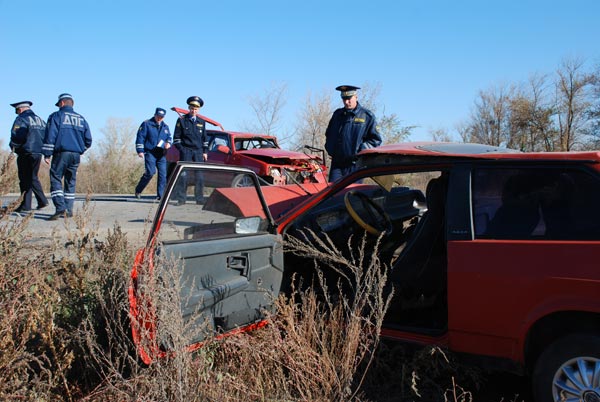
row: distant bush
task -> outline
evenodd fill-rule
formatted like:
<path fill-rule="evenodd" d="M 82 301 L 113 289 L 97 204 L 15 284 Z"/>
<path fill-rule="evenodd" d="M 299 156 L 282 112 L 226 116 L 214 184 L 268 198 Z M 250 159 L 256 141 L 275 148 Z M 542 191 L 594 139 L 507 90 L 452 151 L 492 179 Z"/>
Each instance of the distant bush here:
<path fill-rule="evenodd" d="M 85 154 L 84 163 L 79 167 L 78 176 L 77 191 L 84 193 L 110 193 L 121 194 L 134 193 L 134 189 L 144 170 L 143 159 L 139 158 L 135 150 L 136 128 L 131 119 L 122 119 L 112 118 L 107 120 L 106 126 L 101 130 L 104 135 L 102 139 L 93 144 L 92 148 Z M 155 186 L 155 177 L 146 189 L 150 192 Z"/>

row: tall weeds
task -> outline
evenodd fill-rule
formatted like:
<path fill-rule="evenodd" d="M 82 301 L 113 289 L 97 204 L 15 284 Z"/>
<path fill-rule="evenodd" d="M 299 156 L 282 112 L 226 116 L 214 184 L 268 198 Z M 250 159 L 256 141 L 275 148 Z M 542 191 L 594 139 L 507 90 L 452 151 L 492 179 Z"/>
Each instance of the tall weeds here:
<path fill-rule="evenodd" d="M 120 227 L 116 226 L 100 239 L 87 202 L 81 214 L 70 221 L 73 226 L 67 239 L 56 237 L 52 245 L 32 241 L 28 228 L 29 218 L 14 218 L 9 207 L 0 218 L 0 384 L 0 400 L 21 401 L 182 401 L 325 401 L 370 400 L 369 388 L 379 381 L 376 376 L 368 376 L 372 369 L 390 371 L 381 355 L 379 335 L 391 295 L 385 291 L 386 269 L 365 239 L 355 239 L 348 243 L 350 250 L 337 250 L 327 239 L 321 240 L 315 233 L 307 232 L 304 239 L 286 239 L 286 252 L 298 254 L 313 264 L 314 281 L 309 283 L 295 278 L 289 292 L 272 300 L 276 308 L 266 313 L 269 325 L 254 332 L 206 341 L 202 347 L 191 354 L 185 347 L 201 328 L 191 328 L 182 322 L 180 314 L 179 267 L 175 261 L 162 261 L 165 268 L 161 280 L 153 284 L 154 302 L 160 309 L 161 338 L 169 347 L 171 353 L 147 366 L 142 364 L 132 341 L 127 288 L 134 251 Z M 410 399 L 426 394 L 419 385 L 427 384 L 425 375 L 417 381 L 417 370 L 407 368 L 399 384 L 409 384 L 396 395 Z M 2 176 L 9 171 L 6 159 L 0 167 L 0 183 L 10 179 Z M 329 279 L 331 269 L 336 273 L 336 280 Z M 454 400 L 469 400 L 455 395 Z"/>

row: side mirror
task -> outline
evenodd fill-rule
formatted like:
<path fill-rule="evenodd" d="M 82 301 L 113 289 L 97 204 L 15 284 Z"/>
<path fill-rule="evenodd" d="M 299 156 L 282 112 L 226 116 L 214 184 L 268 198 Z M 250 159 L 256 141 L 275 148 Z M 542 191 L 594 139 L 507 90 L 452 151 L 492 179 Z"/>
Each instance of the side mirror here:
<path fill-rule="evenodd" d="M 257 216 L 252 216 L 254 217 L 239 218 L 235 220 L 235 234 L 251 234 L 258 233 L 261 223 L 261 218 Z"/>
<path fill-rule="evenodd" d="M 217 151 L 225 154 L 229 154 L 231 150 L 230 149 L 228 146 L 224 145 L 218 145 L 217 147 Z"/>

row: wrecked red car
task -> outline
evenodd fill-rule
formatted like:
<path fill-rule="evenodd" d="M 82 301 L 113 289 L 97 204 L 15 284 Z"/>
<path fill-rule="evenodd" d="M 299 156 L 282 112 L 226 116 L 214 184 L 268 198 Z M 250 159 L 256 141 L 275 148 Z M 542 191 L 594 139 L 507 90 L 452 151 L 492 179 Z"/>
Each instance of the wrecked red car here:
<path fill-rule="evenodd" d="M 281 149 L 275 136 L 227 131 L 222 130 L 220 123 L 199 115 L 213 125 L 221 127 L 221 131 L 215 130 L 207 130 L 208 142 L 208 162 L 213 163 L 246 167 L 255 172 L 263 185 L 281 185 L 297 183 L 325 183 L 327 179 L 327 169 L 322 150 L 319 155 L 290 151 Z M 169 175 L 173 170 L 174 166 L 179 160 L 179 152 L 175 147 L 171 147 L 166 154 Z M 241 177 L 234 183 L 234 187 L 253 185 L 249 182 L 242 182 Z M 188 112 L 186 110 L 177 108 L 171 108 L 180 114 Z"/>
<path fill-rule="evenodd" d="M 329 240 L 338 250 L 345 250 L 350 236 L 366 236 L 381 260 L 389 262 L 388 284 L 394 291 L 381 336 L 400 341 L 439 345 L 531 378 L 536 402 L 567 400 L 597 401 L 600 396 L 600 168 L 600 152 L 559 153 L 523 153 L 477 144 L 413 143 L 384 146 L 360 152 L 357 171 L 328 186 L 317 182 L 261 187 L 258 176 L 249 169 L 190 163 L 178 163 L 156 214 L 146 247 L 139 251 L 132 272 L 130 298 L 133 333 L 143 360 L 149 362 L 168 351 L 169 340 L 160 327 L 149 284 L 164 268 L 165 257 L 181 265 L 181 318 L 198 332 L 188 334 L 191 345 L 199 345 L 205 338 L 262 326 L 264 312 L 278 293 L 286 291 L 293 275 L 309 278 L 315 273 L 314 261 L 283 252 L 282 236 L 302 237 L 307 230 Z M 200 173 L 208 180 L 213 175 L 243 176 L 252 185 L 242 188 L 205 186 L 206 203 L 176 205 L 169 199 L 179 179 L 189 172 Z"/>

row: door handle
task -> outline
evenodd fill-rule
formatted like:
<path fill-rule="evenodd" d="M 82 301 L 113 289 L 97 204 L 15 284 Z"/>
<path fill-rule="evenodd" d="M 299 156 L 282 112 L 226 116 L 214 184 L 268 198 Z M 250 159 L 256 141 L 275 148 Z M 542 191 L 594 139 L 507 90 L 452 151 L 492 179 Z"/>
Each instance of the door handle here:
<path fill-rule="evenodd" d="M 239 271 L 241 275 L 247 277 L 249 280 L 249 261 L 247 252 L 240 255 L 230 256 L 227 257 L 227 268 L 234 270 Z"/>

